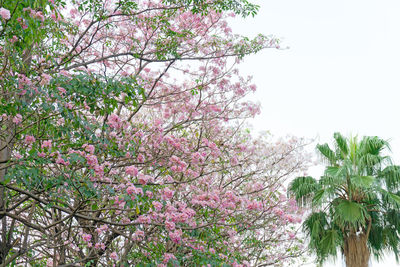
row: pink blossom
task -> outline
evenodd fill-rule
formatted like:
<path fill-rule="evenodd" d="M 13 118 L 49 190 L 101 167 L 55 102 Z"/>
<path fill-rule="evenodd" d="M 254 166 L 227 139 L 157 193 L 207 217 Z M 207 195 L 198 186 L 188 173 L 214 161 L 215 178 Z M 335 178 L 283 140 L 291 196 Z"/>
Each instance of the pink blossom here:
<path fill-rule="evenodd" d="M 127 175 L 136 176 L 138 173 L 138 169 L 134 166 L 128 166 L 130 167 L 126 167 L 125 170 L 125 171 Z"/>
<path fill-rule="evenodd" d="M 69 72 L 65 70 L 61 70 L 59 73 L 64 76 L 66 77 L 70 77 L 71 76 Z"/>
<path fill-rule="evenodd" d="M 182 234 L 182 230 L 180 229 L 176 230 L 174 232 L 170 232 L 169 235 L 169 236 L 173 242 L 178 244 L 179 242 L 180 244 Z"/>
<path fill-rule="evenodd" d="M 153 201 L 152 203 L 154 207 L 157 211 L 161 211 L 161 210 L 163 206 L 160 202 L 156 201 Z"/>
<path fill-rule="evenodd" d="M 117 129 L 121 128 L 122 124 L 121 126 L 121 120 L 118 115 L 114 114 L 111 114 L 108 119 L 108 123 L 111 128 L 115 128 Z"/>
<path fill-rule="evenodd" d="M 61 95 L 62 95 L 66 94 L 66 90 L 62 87 L 57 87 L 58 90 Z"/>
<path fill-rule="evenodd" d="M 41 76 L 41 78 L 40 85 L 45 86 L 43 85 L 48 85 L 50 83 L 51 77 L 50 75 L 43 73 Z"/>
<path fill-rule="evenodd" d="M 145 233 L 141 230 L 136 230 L 134 234 L 133 235 L 133 239 L 136 240 L 143 240 L 145 236 Z"/>
<path fill-rule="evenodd" d="M 22 122 L 22 115 L 20 114 L 16 114 L 13 119 L 13 122 L 18 125 L 19 124 Z"/>
<path fill-rule="evenodd" d="M 65 106 L 67 109 L 73 109 L 73 105 L 70 101 L 69 103 L 66 103 Z"/>
<path fill-rule="evenodd" d="M 76 15 L 79 14 L 78 10 L 76 8 L 72 8 L 70 11 L 71 16 L 72 15 Z"/>
<path fill-rule="evenodd" d="M 58 164 L 61 164 L 67 166 L 69 165 L 69 162 L 64 160 L 60 155 L 56 160 L 57 165 Z"/>
<path fill-rule="evenodd" d="M 53 21 L 58 21 L 58 17 L 56 13 L 53 11 L 50 16 L 51 17 Z"/>
<path fill-rule="evenodd" d="M 117 253 L 116 252 L 112 252 L 110 255 L 110 258 L 114 259 L 112 260 L 117 260 L 118 258 Z"/>
<path fill-rule="evenodd" d="M 42 21 L 43 23 L 45 19 L 42 12 L 40 11 L 36 12 L 36 13 L 34 17 Z"/>
<path fill-rule="evenodd" d="M 178 157 L 174 155 L 170 158 L 170 161 L 173 163 L 179 163 L 180 161 L 179 157 Z"/>
<path fill-rule="evenodd" d="M 170 188 L 165 188 L 162 192 L 163 197 L 166 199 L 171 199 L 173 197 L 174 193 L 175 192 L 169 189 Z"/>
<path fill-rule="evenodd" d="M 291 214 L 287 214 L 285 217 L 285 218 L 288 222 L 292 223 L 296 222 L 296 218 L 292 215 Z"/>
<path fill-rule="evenodd" d="M 127 194 L 130 195 L 131 195 L 136 192 L 136 187 L 132 185 L 133 186 L 129 186 L 126 190 Z"/>
<path fill-rule="evenodd" d="M 135 194 L 139 194 L 139 195 L 143 196 L 143 189 L 141 188 L 136 188 L 136 190 Z"/>
<path fill-rule="evenodd" d="M 28 145 L 34 144 L 33 143 L 37 140 L 33 137 L 35 136 L 27 135 L 25 138 L 25 143 Z"/>
<path fill-rule="evenodd" d="M 82 239 L 86 242 L 89 242 L 91 240 L 92 236 L 91 234 L 87 234 L 83 233 L 82 235 Z"/>
<path fill-rule="evenodd" d="M 95 230 L 98 234 L 100 234 L 108 230 L 108 225 L 105 224 Z"/>
<path fill-rule="evenodd" d="M 258 201 L 252 201 L 248 203 L 247 208 L 249 210 L 262 210 L 262 202 Z"/>
<path fill-rule="evenodd" d="M 92 145 L 84 144 L 83 147 L 85 150 L 87 152 L 91 154 L 94 154 L 95 150 L 95 147 Z"/>
<path fill-rule="evenodd" d="M 138 181 L 140 184 L 145 185 L 147 184 L 150 179 L 151 181 L 151 177 L 147 175 L 139 174 Z"/>
<path fill-rule="evenodd" d="M 149 198 L 153 198 L 154 195 L 153 192 L 148 190 L 147 192 L 146 190 L 146 196 Z"/>
<path fill-rule="evenodd" d="M 92 167 L 93 167 L 98 164 L 98 160 L 96 156 L 94 155 L 86 155 L 85 157 L 87 161 L 87 164 L 91 166 Z"/>
<path fill-rule="evenodd" d="M 171 221 L 165 221 L 165 227 L 169 230 L 171 231 L 175 229 L 175 223 Z"/>
<path fill-rule="evenodd" d="M 137 159 L 139 163 L 144 163 L 144 159 L 145 160 L 143 155 L 142 154 L 138 154 Z"/>
<path fill-rule="evenodd" d="M 285 213 L 284 212 L 282 209 L 278 208 L 274 208 L 273 211 L 276 215 L 281 216 Z"/>
<path fill-rule="evenodd" d="M 124 216 L 121 220 L 121 223 L 126 224 L 130 224 L 131 222 L 131 220 L 129 218 L 125 217 Z"/>
<path fill-rule="evenodd" d="M 65 121 L 64 118 L 60 118 L 61 119 L 58 119 L 56 124 L 58 125 L 56 126 L 60 126 L 64 125 Z"/>
<path fill-rule="evenodd" d="M 140 215 L 136 220 L 136 222 L 146 224 L 150 224 L 151 222 L 151 217 L 147 215 Z"/>
<path fill-rule="evenodd" d="M 93 168 L 97 176 L 98 176 L 102 177 L 104 174 L 104 166 L 100 165 L 98 165 L 96 164 Z"/>
<path fill-rule="evenodd" d="M 4 8 L 0 8 L 0 16 L 5 20 L 9 20 L 11 17 L 10 11 Z"/>
<path fill-rule="evenodd" d="M 44 140 L 41 146 L 41 148 L 46 148 L 51 149 L 52 145 L 52 141 L 50 140 L 46 140 L 45 142 Z"/>
<path fill-rule="evenodd" d="M 14 35 L 10 40 L 11 43 L 14 43 L 18 41 L 18 37 Z"/>
<path fill-rule="evenodd" d="M 169 253 L 166 253 L 162 256 L 164 257 L 163 262 L 165 264 L 166 264 L 172 259 L 176 259 L 176 258 L 173 254 Z"/>

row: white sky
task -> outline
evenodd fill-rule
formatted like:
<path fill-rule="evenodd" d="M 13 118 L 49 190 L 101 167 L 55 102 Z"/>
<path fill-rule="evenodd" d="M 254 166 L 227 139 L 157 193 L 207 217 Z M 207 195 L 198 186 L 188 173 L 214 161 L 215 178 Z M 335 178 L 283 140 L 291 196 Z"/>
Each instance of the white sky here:
<path fill-rule="evenodd" d="M 279 137 L 289 134 L 311 138 L 318 137 L 317 143 L 330 142 L 335 131 L 348 135 L 374 135 L 391 140 L 392 152 L 396 163 L 400 165 L 400 103 L 400 27 L 400 0 L 266 0 L 262 1 L 252 0 L 261 6 L 259 14 L 254 18 L 241 19 L 236 17 L 231 23 L 234 32 L 249 36 L 253 36 L 259 33 L 275 35 L 283 39 L 283 46 L 290 46 L 289 50 L 274 50 L 270 49 L 246 58 L 240 68 L 242 73 L 253 75 L 258 91 L 256 97 L 262 104 L 262 115 L 253 121 L 255 130 L 268 130 Z M 378 264 L 373 262 L 372 266 L 398 266 L 392 258 Z M 342 266 L 339 260 L 336 264 L 325 266 Z"/>

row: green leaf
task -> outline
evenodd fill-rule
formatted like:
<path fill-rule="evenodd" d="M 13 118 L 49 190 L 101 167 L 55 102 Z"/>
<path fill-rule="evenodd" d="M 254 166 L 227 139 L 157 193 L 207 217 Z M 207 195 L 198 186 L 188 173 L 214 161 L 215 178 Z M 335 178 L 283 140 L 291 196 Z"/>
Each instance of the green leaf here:
<path fill-rule="evenodd" d="M 335 230 L 333 229 L 329 229 L 331 230 L 325 231 L 320 243 L 320 248 L 321 254 L 326 255 L 331 255 L 336 256 L 337 251 L 337 247 L 341 238 L 340 237 L 339 233 Z"/>
<path fill-rule="evenodd" d="M 341 169 L 343 169 L 336 166 L 327 166 L 325 170 L 325 176 L 330 176 L 334 177 L 341 173 Z"/>
<path fill-rule="evenodd" d="M 379 173 L 378 178 L 384 181 L 388 190 L 391 191 L 398 190 L 400 187 L 400 166 L 388 166 Z"/>
<path fill-rule="evenodd" d="M 339 153 L 337 153 L 342 159 L 347 157 L 347 156 L 349 152 L 349 147 L 348 149 L 346 138 L 341 135 L 340 133 L 336 132 L 334 134 L 334 138 L 336 142 L 336 146 Z"/>
<path fill-rule="evenodd" d="M 294 196 L 299 205 L 306 205 L 312 197 L 312 196 L 316 191 L 320 189 L 320 186 L 315 179 L 309 176 L 305 177 L 298 177 L 291 182 L 288 189 L 289 195 Z"/>
<path fill-rule="evenodd" d="M 338 203 L 334 209 L 335 215 L 334 213 L 334 218 L 338 225 L 343 226 L 349 225 L 357 229 L 359 225 L 360 226 L 365 226 L 367 220 L 369 216 L 365 208 L 361 204 L 351 201 L 343 199 L 338 199 Z"/>
<path fill-rule="evenodd" d="M 381 192 L 383 196 L 383 201 L 384 201 L 388 204 L 393 206 L 397 208 L 400 208 L 400 196 L 397 196 L 399 195 L 387 191 L 383 189 L 381 189 Z"/>
<path fill-rule="evenodd" d="M 324 199 L 325 191 L 324 189 L 321 189 L 319 190 L 315 193 L 313 198 L 312 201 L 312 205 L 314 206 L 318 206 L 322 204 Z"/>
<path fill-rule="evenodd" d="M 370 188 L 373 183 L 374 183 L 375 179 L 375 177 L 371 176 L 360 176 L 356 175 L 351 177 L 352 184 L 358 187 L 369 188 Z"/>
<path fill-rule="evenodd" d="M 333 165 L 336 165 L 336 161 L 337 161 L 335 154 L 330 148 L 328 144 L 324 144 L 322 145 L 318 144 L 316 147 L 319 152 L 327 162 Z"/>

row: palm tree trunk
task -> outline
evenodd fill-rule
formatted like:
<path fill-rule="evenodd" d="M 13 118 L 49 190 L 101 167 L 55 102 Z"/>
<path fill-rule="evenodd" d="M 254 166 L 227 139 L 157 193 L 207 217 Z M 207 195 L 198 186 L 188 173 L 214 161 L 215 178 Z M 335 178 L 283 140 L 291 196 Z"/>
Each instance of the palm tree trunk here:
<path fill-rule="evenodd" d="M 367 235 L 364 233 L 357 234 L 352 232 L 344 241 L 343 253 L 345 257 L 346 267 L 369 267 L 369 262 L 370 254 L 367 243 Z"/>

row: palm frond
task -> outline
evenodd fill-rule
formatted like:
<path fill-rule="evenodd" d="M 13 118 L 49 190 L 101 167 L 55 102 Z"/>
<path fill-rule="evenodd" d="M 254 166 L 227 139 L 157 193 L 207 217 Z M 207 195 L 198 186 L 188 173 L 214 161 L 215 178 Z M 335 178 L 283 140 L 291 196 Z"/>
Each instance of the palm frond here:
<path fill-rule="evenodd" d="M 400 196 L 391 192 L 384 190 L 386 189 L 380 188 L 379 190 L 382 197 L 381 196 L 384 206 L 391 207 L 397 209 L 399 209 L 400 207 Z"/>
<path fill-rule="evenodd" d="M 387 225 L 389 225 L 394 229 L 400 234 L 400 211 L 399 211 L 396 209 L 389 209 L 384 215 L 384 220 Z"/>
<path fill-rule="evenodd" d="M 399 240 L 398 233 L 396 230 L 389 226 L 386 226 L 383 230 L 383 235 L 384 245 L 391 250 L 395 255 L 397 263 L 399 260 Z"/>
<path fill-rule="evenodd" d="M 293 180 L 289 185 L 288 190 L 289 195 L 295 198 L 297 202 L 300 206 L 304 206 L 310 203 L 314 193 L 320 189 L 320 186 L 317 181 L 313 178 L 309 176 L 305 176 L 307 177 L 298 177 Z"/>
<path fill-rule="evenodd" d="M 310 237 L 313 241 L 319 240 L 329 226 L 326 213 L 321 211 L 322 212 L 315 212 L 313 213 L 304 221 L 303 226 L 303 231 L 305 231 Z"/>
<path fill-rule="evenodd" d="M 370 217 L 365 207 L 357 202 L 350 201 L 346 199 L 338 199 L 337 204 L 334 208 L 334 220 L 338 225 L 343 227 L 348 226 L 352 227 L 353 229 L 357 229 L 361 226 L 365 226 L 368 219 Z"/>
<path fill-rule="evenodd" d="M 324 202 L 324 201 L 327 197 L 326 191 L 323 189 L 321 189 L 316 192 L 315 193 L 313 198 L 312 199 L 312 206 L 315 207 L 321 206 Z"/>
<path fill-rule="evenodd" d="M 346 138 L 344 136 L 337 132 L 334 133 L 334 138 L 336 142 L 337 152 L 338 156 L 342 159 L 346 158 L 349 152 L 349 148 L 347 144 Z"/>
<path fill-rule="evenodd" d="M 337 159 L 335 154 L 329 146 L 329 145 L 325 143 L 326 144 L 320 145 L 319 143 L 316 147 L 321 156 L 322 156 L 323 160 L 328 162 L 329 164 L 336 165 Z"/>
<path fill-rule="evenodd" d="M 344 185 L 346 182 L 345 176 L 321 176 L 319 183 L 321 187 L 324 191 L 324 196 L 328 199 L 332 199 L 336 198 L 336 197 L 344 194 L 345 187 Z"/>
<path fill-rule="evenodd" d="M 386 148 L 390 150 L 390 147 L 387 141 L 383 140 L 376 136 L 365 136 L 361 141 L 359 146 L 360 148 L 360 152 L 364 154 L 368 154 L 379 155 L 382 151 L 382 150 Z"/>
<path fill-rule="evenodd" d="M 334 177 L 338 177 L 345 176 L 348 171 L 346 166 L 328 166 L 325 168 L 324 175 L 327 176 Z"/>
<path fill-rule="evenodd" d="M 337 230 L 333 229 L 328 229 L 330 230 L 325 231 L 320 243 L 319 249 L 321 255 L 325 255 L 336 256 L 337 254 L 337 248 L 340 244 L 342 240 L 340 233 Z"/>
<path fill-rule="evenodd" d="M 374 255 L 376 259 L 378 259 L 382 258 L 383 254 L 384 245 L 382 241 L 383 241 L 383 227 L 379 224 L 373 227 L 372 226 L 368 239 L 369 245 L 372 250 L 372 252 Z"/>
<path fill-rule="evenodd" d="M 390 248 L 394 253 L 396 257 L 396 261 L 399 262 L 399 247 L 400 245 L 398 235 L 399 237 L 400 231 L 400 211 L 397 209 L 390 209 L 385 215 L 385 222 L 390 230 L 389 230 L 385 233 L 388 235 L 387 240 L 389 241 L 388 244 Z"/>
<path fill-rule="evenodd" d="M 355 175 L 351 177 L 351 180 L 352 184 L 358 188 L 367 189 L 371 188 L 371 187 L 375 181 L 376 180 L 375 177 L 371 176 L 365 176 Z"/>
<path fill-rule="evenodd" d="M 358 167 L 360 171 L 362 171 L 366 174 L 373 174 L 375 168 L 379 168 L 385 158 L 379 155 L 377 155 L 369 153 L 362 153 L 364 154 L 359 154 L 358 159 L 359 157 L 358 163 Z"/>
<path fill-rule="evenodd" d="M 400 166 L 387 166 L 386 168 L 381 171 L 378 175 L 379 180 L 380 179 L 383 179 L 387 188 L 387 190 L 391 191 L 395 191 L 399 190 L 400 186 Z"/>
<path fill-rule="evenodd" d="M 358 147 L 357 136 L 353 136 L 355 137 L 350 137 L 348 141 L 349 145 L 350 152 L 349 155 L 348 159 L 352 162 L 356 162 L 357 161 Z"/>
<path fill-rule="evenodd" d="M 321 263 L 326 260 L 330 256 L 336 256 L 337 252 L 337 247 L 342 245 L 343 238 L 340 231 L 338 229 L 332 228 L 327 219 L 327 214 L 321 211 L 313 213 L 304 221 L 303 225 L 303 229 L 308 235 L 310 239 L 309 246 L 316 254 L 318 262 Z"/>

